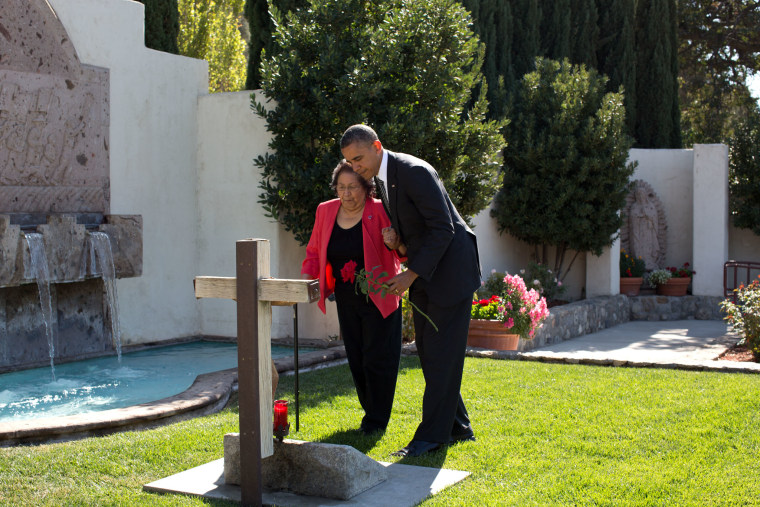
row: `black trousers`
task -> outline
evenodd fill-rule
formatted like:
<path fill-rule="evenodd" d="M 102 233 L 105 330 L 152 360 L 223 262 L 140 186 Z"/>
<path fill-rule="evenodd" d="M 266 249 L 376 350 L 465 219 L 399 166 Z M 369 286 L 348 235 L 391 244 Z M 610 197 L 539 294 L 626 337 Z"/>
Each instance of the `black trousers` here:
<path fill-rule="evenodd" d="M 430 302 L 424 289 L 415 288 L 414 283 L 410 291 L 410 300 L 430 317 L 437 327 L 438 332 L 425 317 L 414 311 L 415 336 L 417 349 L 426 383 L 423 398 L 423 409 L 422 420 L 416 431 L 414 439 L 431 442 L 446 443 L 454 436 L 472 433 L 469 417 L 460 393 L 469 324 L 471 316 L 471 298 L 451 306 L 442 307 Z"/>
<path fill-rule="evenodd" d="M 401 348 L 401 307 L 385 318 L 371 301 L 367 302 L 364 295 L 343 297 L 336 293 L 337 312 L 348 361 L 359 401 L 365 413 L 361 426 L 368 430 L 385 429 L 390 419 L 399 368 Z"/>

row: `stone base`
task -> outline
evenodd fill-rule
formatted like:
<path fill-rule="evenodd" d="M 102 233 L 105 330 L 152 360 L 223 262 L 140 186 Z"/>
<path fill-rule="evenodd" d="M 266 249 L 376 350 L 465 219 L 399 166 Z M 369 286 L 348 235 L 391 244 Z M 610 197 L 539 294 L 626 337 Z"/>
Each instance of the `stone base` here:
<path fill-rule="evenodd" d="M 388 476 L 386 469 L 381 465 L 352 447 L 343 445 L 307 442 L 286 439 L 281 442 L 275 441 L 274 454 L 262 461 L 262 483 L 265 488 L 276 491 L 288 491 L 295 494 L 347 500 L 369 489 L 386 480 Z M 224 436 L 224 478 L 226 484 L 240 484 L 240 446 L 239 433 L 231 433 Z"/>

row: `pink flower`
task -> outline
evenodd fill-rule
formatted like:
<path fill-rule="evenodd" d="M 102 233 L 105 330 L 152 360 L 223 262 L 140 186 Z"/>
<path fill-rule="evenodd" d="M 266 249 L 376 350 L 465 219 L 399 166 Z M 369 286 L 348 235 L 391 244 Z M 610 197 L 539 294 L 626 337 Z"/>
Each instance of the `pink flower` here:
<path fill-rule="evenodd" d="M 510 317 L 510 318 L 506 321 L 505 326 L 507 329 L 511 329 L 514 325 L 514 319 Z"/>
<path fill-rule="evenodd" d="M 355 261 L 351 260 L 344 265 L 340 272 L 343 282 L 349 282 L 354 283 L 355 279 L 355 271 L 357 264 Z"/>

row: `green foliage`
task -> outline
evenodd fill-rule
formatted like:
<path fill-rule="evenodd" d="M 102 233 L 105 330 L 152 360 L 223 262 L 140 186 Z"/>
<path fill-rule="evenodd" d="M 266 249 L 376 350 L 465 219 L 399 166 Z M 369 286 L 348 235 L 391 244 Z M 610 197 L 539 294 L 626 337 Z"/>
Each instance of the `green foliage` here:
<path fill-rule="evenodd" d="M 374 127 L 387 149 L 412 153 L 435 166 L 460 214 L 469 218 L 488 206 L 496 188 L 497 155 L 504 142 L 499 132 L 502 123 L 485 120 L 488 106 L 483 86 L 480 95 L 471 103 L 472 91 L 482 83 L 481 68 L 483 49 L 467 26 L 466 11 L 452 0 L 388 0 L 380 3 L 363 0 L 312 0 L 310 8 L 289 13 L 286 20 L 275 13 L 277 58 L 264 57 L 262 88 L 267 98 L 277 103 L 269 109 L 254 100 L 255 111 L 265 119 L 272 135 L 271 152 L 255 161 L 263 170 L 260 200 L 268 215 L 280 221 L 302 244 L 308 241 L 317 204 L 333 196 L 329 188 L 329 175 L 341 156 L 338 141 L 345 127 L 362 121 Z"/>
<path fill-rule="evenodd" d="M 678 50 L 676 29 L 677 23 L 675 0 L 638 0 L 636 4 L 636 108 L 637 106 L 635 129 L 636 146 L 642 148 L 681 148 L 680 111 L 678 97 Z"/>
<path fill-rule="evenodd" d="M 746 84 L 746 77 L 760 69 L 760 3 L 756 1 L 734 0 L 711 2 L 700 0 L 678 0 L 678 17 L 680 94 L 682 113 L 682 126 L 685 144 L 726 142 L 732 135 L 735 118 L 746 115 L 756 107 L 756 101 L 750 97 Z"/>
<path fill-rule="evenodd" d="M 471 319 L 482 320 L 497 320 L 500 315 L 498 309 L 501 304 L 501 299 L 498 295 L 494 295 L 489 298 L 480 300 L 476 299 L 472 301 L 471 314 Z"/>
<path fill-rule="evenodd" d="M 747 286 L 741 285 L 734 290 L 736 302 L 731 299 L 724 300 L 719 304 L 726 313 L 724 319 L 730 323 L 735 331 L 739 333 L 742 337 L 740 344 L 746 345 L 752 352 L 756 360 L 760 360 L 760 276 L 759 280 L 755 280 Z"/>
<path fill-rule="evenodd" d="M 487 299 L 494 295 L 498 295 L 502 294 L 506 291 L 507 287 L 504 281 L 505 273 L 492 270 L 488 277 L 477 291 L 477 295 L 482 299 Z"/>
<path fill-rule="evenodd" d="M 522 275 L 524 271 L 524 279 L 527 287 L 534 289 L 549 301 L 556 300 L 564 293 L 566 288 L 559 279 L 556 273 L 550 269 L 548 265 L 531 261 L 526 270 L 521 270 Z"/>
<path fill-rule="evenodd" d="M 634 6 L 634 0 L 597 0 L 597 10 L 599 14 L 599 29 L 598 42 L 596 50 L 597 70 L 609 78 L 607 91 L 618 91 L 622 85 L 624 93 L 624 102 L 626 110 L 626 132 L 633 137 L 635 127 L 636 109 L 636 84 L 634 22 L 635 13 Z"/>
<path fill-rule="evenodd" d="M 691 267 L 690 263 L 686 262 L 680 267 L 666 267 L 665 269 L 669 270 L 672 278 L 689 278 L 693 277 L 696 273 Z"/>
<path fill-rule="evenodd" d="M 209 92 L 237 91 L 243 89 L 245 77 L 245 43 L 240 32 L 240 23 L 244 0 L 179 0 L 180 22 L 180 30 L 178 40 L 180 55 L 207 60 L 209 65 Z"/>
<path fill-rule="evenodd" d="M 145 5 L 145 46 L 149 48 L 174 54 L 178 54 L 178 48 L 177 39 L 179 31 L 178 12 L 177 0 L 137 0 Z"/>
<path fill-rule="evenodd" d="M 760 110 L 756 104 L 750 116 L 742 120 L 730 141 L 729 176 L 730 200 L 730 212 L 735 226 L 752 230 L 756 235 L 760 235 Z"/>
<path fill-rule="evenodd" d="M 556 60 L 561 60 L 565 58 L 569 58 L 571 51 L 571 21 L 572 13 L 570 0 L 557 0 L 552 2 L 545 2 L 541 9 L 541 34 L 540 38 L 541 54 L 544 57 Z"/>
<path fill-rule="evenodd" d="M 628 185 L 634 166 L 626 163 L 632 142 L 624 130 L 625 113 L 621 93 L 605 93 L 606 78 L 582 66 L 538 58 L 536 64 L 537 70 L 524 76 L 512 121 L 505 130 L 508 144 L 504 152 L 503 186 L 496 198 L 492 212 L 501 230 L 536 247 L 536 260 L 552 267 L 558 279 L 562 280 L 572 262 L 565 268 L 564 257 L 568 250 L 600 254 L 603 248 L 610 245 L 622 223 L 619 212 L 624 206 Z M 548 262 L 547 248 L 539 250 L 539 246 L 555 246 L 554 265 Z"/>
<path fill-rule="evenodd" d="M 413 309 L 407 297 L 401 299 L 402 313 L 402 341 L 407 343 L 415 341 L 415 331 L 413 319 Z"/>
<path fill-rule="evenodd" d="M 269 1 L 276 8 L 285 13 L 308 5 L 308 0 L 245 0 L 244 10 L 246 19 L 248 20 L 251 37 L 249 46 L 247 67 L 246 88 L 250 90 L 261 88 L 261 72 L 262 50 L 265 50 L 272 57 L 274 47 L 273 40 L 274 24 L 269 13 Z"/>
<path fill-rule="evenodd" d="M 598 37 L 599 33 L 598 20 L 598 14 L 594 0 L 572 0 L 571 19 L 570 46 L 570 52 L 569 57 L 571 62 L 577 64 L 583 64 L 590 68 L 596 68 L 596 49 L 598 45 Z"/>
<path fill-rule="evenodd" d="M 646 270 L 646 264 L 641 256 L 635 257 L 633 255 L 629 255 L 625 250 L 621 249 L 620 254 L 620 259 L 619 268 L 621 277 L 642 277 Z"/>

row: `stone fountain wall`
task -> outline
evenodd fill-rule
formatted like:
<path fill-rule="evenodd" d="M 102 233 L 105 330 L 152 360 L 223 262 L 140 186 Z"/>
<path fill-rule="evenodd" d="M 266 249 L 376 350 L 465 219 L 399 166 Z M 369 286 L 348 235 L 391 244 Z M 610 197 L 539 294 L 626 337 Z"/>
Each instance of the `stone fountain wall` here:
<path fill-rule="evenodd" d="M 49 363 L 47 342 L 35 274 L 30 269 L 30 253 L 24 235 L 33 231 L 42 235 L 50 276 L 56 362 L 109 351 L 113 346 L 101 275 L 90 254 L 89 232 L 96 230 L 108 234 L 114 258 L 116 277 L 139 277 L 142 272 L 142 217 L 135 215 L 110 215 L 109 140 L 109 70 L 81 64 L 66 31 L 46 0 L 4 0 L 0 6 L 0 371 Z"/>

